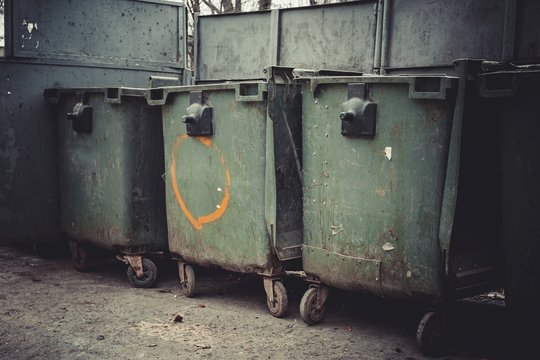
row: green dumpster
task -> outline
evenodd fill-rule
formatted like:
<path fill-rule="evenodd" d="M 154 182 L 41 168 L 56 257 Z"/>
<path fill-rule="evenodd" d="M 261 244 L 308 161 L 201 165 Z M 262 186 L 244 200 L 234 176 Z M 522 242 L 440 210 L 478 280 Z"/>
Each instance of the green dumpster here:
<path fill-rule="evenodd" d="M 187 296 L 194 296 L 195 280 L 192 264 L 208 267 L 218 267 L 231 271 L 262 275 L 269 311 L 276 317 L 284 316 L 287 308 L 287 294 L 281 279 L 286 267 L 291 268 L 292 259 L 300 259 L 302 234 L 301 161 L 301 88 L 291 82 L 291 69 L 270 68 L 268 81 L 253 81 L 165 88 L 150 90 L 149 98 L 156 104 L 163 104 L 163 121 L 166 173 L 166 194 L 169 247 L 171 254 L 179 260 L 179 272 L 180 282 Z"/>
<path fill-rule="evenodd" d="M 540 114 L 539 95 L 540 71 L 538 65 L 517 67 L 499 63 L 499 69 L 493 69 L 489 72 L 480 73 L 477 78 L 479 95 L 491 104 L 497 111 L 497 116 L 489 119 L 498 132 L 501 173 L 502 228 L 505 266 L 505 294 L 507 307 L 511 322 L 516 328 L 523 350 L 532 351 L 537 339 L 537 329 L 540 318 L 540 311 L 538 305 L 540 301 L 540 266 L 538 260 L 540 253 L 540 174 L 540 143 L 537 138 L 540 128 L 539 118 Z"/>
<path fill-rule="evenodd" d="M 422 300 L 435 305 L 440 310 L 427 312 L 418 327 L 417 340 L 422 350 L 429 352 L 437 347 L 444 325 L 444 303 L 451 298 L 466 296 L 494 286 L 500 277 L 500 205 L 496 200 L 498 164 L 488 158 L 475 164 L 471 160 L 490 153 L 488 147 L 497 140 L 490 137 L 489 124 L 465 120 L 475 120 L 474 111 L 464 108 L 467 81 L 459 82 L 456 76 L 414 76 L 303 77 L 303 117 L 304 223 L 303 268 L 311 284 L 301 301 L 300 312 L 304 321 L 311 325 L 321 321 L 325 315 L 328 286 L 354 291 L 367 292 L 385 297 Z M 466 62 L 457 64 L 457 70 L 466 79 Z M 484 134 L 478 134 L 485 124 Z"/>
<path fill-rule="evenodd" d="M 161 109 L 147 104 L 145 90 L 122 88 L 87 88 L 83 89 L 46 89 L 45 96 L 48 101 L 56 104 L 58 139 L 61 216 L 61 228 L 69 238 L 73 262 L 76 269 L 80 271 L 88 270 L 91 247 L 98 247 L 117 253 L 120 260 L 129 265 L 127 273 L 129 280 L 134 287 L 150 287 L 157 278 L 157 270 L 155 264 L 143 255 L 167 250 L 165 207 L 165 187 L 162 177 L 164 170 Z"/>

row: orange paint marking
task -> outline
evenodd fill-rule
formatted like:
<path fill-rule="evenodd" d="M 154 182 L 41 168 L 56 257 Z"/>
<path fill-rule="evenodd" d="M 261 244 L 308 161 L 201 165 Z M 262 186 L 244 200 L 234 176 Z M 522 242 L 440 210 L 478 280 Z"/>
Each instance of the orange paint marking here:
<path fill-rule="evenodd" d="M 191 213 L 185 203 L 179 189 L 176 177 L 176 157 L 181 144 L 185 140 L 190 137 L 184 133 L 176 138 L 173 148 L 173 153 L 170 166 L 171 172 L 171 177 L 174 193 L 182 211 L 195 229 L 202 230 L 204 224 L 212 222 L 220 218 L 225 212 L 229 203 L 230 195 L 230 189 L 231 179 L 229 167 L 226 168 L 226 185 L 224 191 L 224 196 L 217 209 L 211 213 L 201 216 L 196 219 Z M 207 146 L 217 151 L 210 138 L 202 137 L 195 138 L 206 146 Z M 225 164 L 224 157 L 221 155 L 221 162 L 224 167 Z"/>
<path fill-rule="evenodd" d="M 206 137 L 198 137 L 197 140 L 198 140 L 205 145 L 209 147 L 213 146 L 212 145 L 212 140 L 210 138 Z"/>

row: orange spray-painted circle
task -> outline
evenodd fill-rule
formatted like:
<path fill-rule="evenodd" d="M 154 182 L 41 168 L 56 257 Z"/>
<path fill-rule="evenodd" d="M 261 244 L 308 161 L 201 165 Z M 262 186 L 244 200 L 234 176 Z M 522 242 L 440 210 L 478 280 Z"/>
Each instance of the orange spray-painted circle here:
<path fill-rule="evenodd" d="M 225 166 L 225 160 L 223 156 L 220 157 L 221 163 L 225 167 L 226 173 L 226 183 L 224 191 L 224 195 L 219 205 L 216 210 L 208 214 L 195 218 L 186 205 L 180 191 L 176 177 L 176 158 L 181 145 L 186 139 L 190 138 L 188 135 L 184 134 L 177 137 L 174 144 L 172 157 L 170 165 L 172 184 L 176 199 L 182 211 L 190 222 L 197 230 L 201 230 L 204 224 L 212 222 L 220 218 L 225 212 L 229 203 L 231 178 L 229 168 Z M 219 151 L 212 142 L 210 138 L 204 137 L 196 137 L 195 139 L 199 141 L 204 145 L 215 151 Z"/>

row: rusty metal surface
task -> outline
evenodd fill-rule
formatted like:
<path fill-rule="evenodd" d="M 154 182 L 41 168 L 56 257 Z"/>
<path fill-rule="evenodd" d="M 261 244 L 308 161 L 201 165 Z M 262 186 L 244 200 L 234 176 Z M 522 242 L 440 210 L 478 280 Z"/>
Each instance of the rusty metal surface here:
<path fill-rule="evenodd" d="M 103 88 L 92 90 L 46 90 L 49 101 L 56 102 L 56 120 L 58 128 L 59 176 L 61 207 L 61 228 L 71 238 L 80 242 L 88 242 L 104 248 L 128 253 L 137 248 L 139 253 L 167 249 L 165 210 L 165 185 L 162 178 L 164 171 L 161 107 L 149 106 L 145 97 L 146 92 L 122 88 Z M 91 126 L 78 131 L 74 126 L 77 116 L 74 112 L 77 102 L 91 109 L 90 120 Z"/>

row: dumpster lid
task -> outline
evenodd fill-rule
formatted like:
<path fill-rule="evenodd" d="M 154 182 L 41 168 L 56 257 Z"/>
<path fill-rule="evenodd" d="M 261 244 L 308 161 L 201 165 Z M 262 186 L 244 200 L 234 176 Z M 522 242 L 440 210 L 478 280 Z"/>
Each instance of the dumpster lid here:
<path fill-rule="evenodd" d="M 6 56 L 52 61 L 77 62 L 106 65 L 143 66 L 185 68 L 186 58 L 187 20 L 185 8 L 181 3 L 158 0 L 119 0 L 115 1 L 105 0 L 86 1 L 82 0 L 18 0 L 6 2 Z"/>
<path fill-rule="evenodd" d="M 374 64 L 377 10 L 379 1 L 375 0 L 349 2 L 342 4 L 332 4 L 254 12 L 198 16 L 195 31 L 195 77 L 198 82 L 223 79 L 231 80 L 264 79 L 263 69 L 269 66 L 287 66 L 299 68 L 334 68 L 338 70 L 372 72 Z"/>

